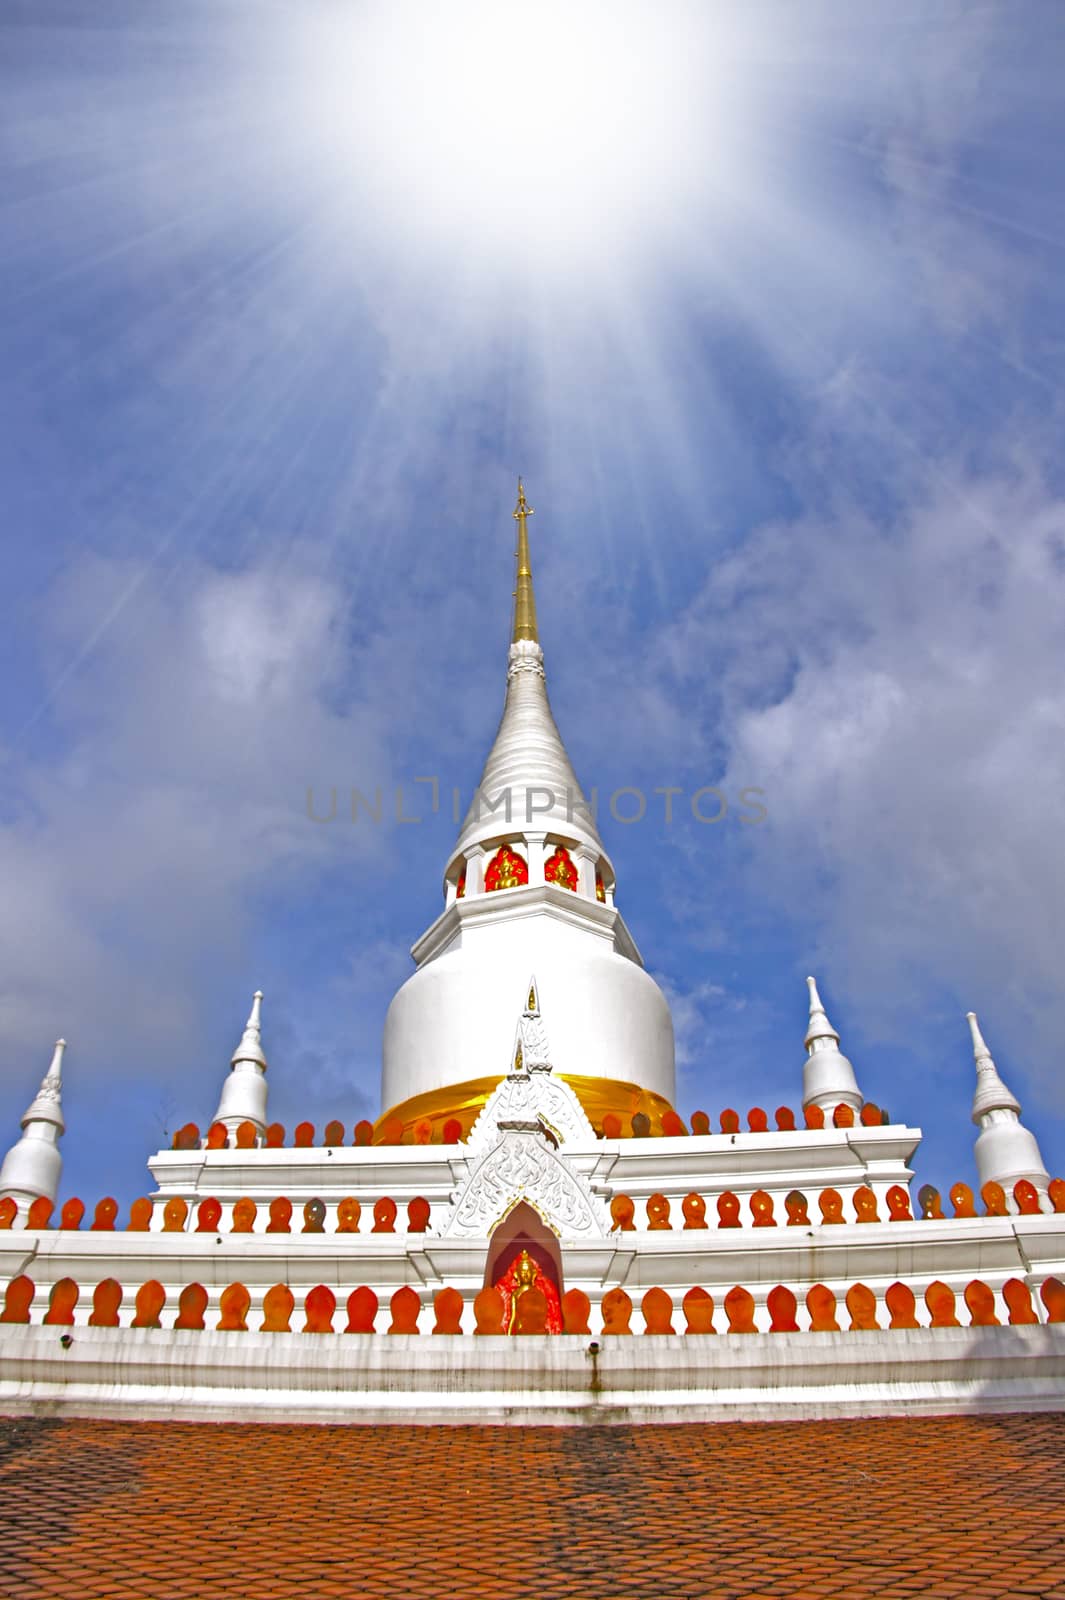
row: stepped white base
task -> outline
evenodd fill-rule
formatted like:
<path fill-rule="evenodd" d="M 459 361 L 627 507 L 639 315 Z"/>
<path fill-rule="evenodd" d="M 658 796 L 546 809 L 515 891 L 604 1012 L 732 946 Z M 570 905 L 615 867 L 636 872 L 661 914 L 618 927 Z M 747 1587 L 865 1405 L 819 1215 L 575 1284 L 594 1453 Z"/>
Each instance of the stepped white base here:
<path fill-rule="evenodd" d="M 874 1415 L 1065 1410 L 1065 1325 L 812 1334 L 507 1337 L 268 1334 L 10 1325 L 0 1330 L 0 1415 L 264 1422 L 602 1424 L 607 1423 L 787 1420 Z"/>

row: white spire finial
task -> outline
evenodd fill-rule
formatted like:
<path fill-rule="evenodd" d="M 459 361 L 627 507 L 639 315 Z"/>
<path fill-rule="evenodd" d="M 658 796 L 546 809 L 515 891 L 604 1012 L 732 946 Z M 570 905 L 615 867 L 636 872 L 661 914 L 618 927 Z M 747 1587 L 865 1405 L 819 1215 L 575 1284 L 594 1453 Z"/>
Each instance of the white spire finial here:
<path fill-rule="evenodd" d="M 815 1105 L 827 1110 L 844 1103 L 859 1111 L 863 1103 L 852 1065 L 839 1048 L 839 1035 L 830 1022 L 822 1004 L 814 977 L 806 978 L 809 994 L 809 1020 L 804 1042 L 808 1053 L 804 1067 L 803 1106 Z"/>
<path fill-rule="evenodd" d="M 67 1042 L 60 1038 L 55 1045 L 50 1064 L 36 1095 L 21 1120 L 22 1136 L 9 1150 L 0 1169 L 0 1197 L 11 1197 L 23 1204 L 42 1196 L 55 1201 L 62 1167 L 62 1158 L 57 1147 L 58 1138 L 65 1130 L 61 1099 L 63 1058 Z"/>
<path fill-rule="evenodd" d="M 239 1062 L 251 1062 L 266 1070 L 267 1064 L 261 1041 L 261 1007 L 263 996 L 262 991 L 257 990 L 254 994 L 250 1013 L 246 1022 L 242 1037 L 231 1059 L 234 1066 Z"/>
<path fill-rule="evenodd" d="M 838 1045 L 839 1035 L 832 1026 L 826 1014 L 818 992 L 816 981 L 812 975 L 806 978 L 809 994 L 809 1023 L 804 1042 L 809 1051 L 814 1041 L 821 1039 L 834 1039 Z"/>
<path fill-rule="evenodd" d="M 1022 1106 L 1004 1083 L 981 1032 L 976 1014 L 969 1011 L 967 1018 L 971 1033 L 977 1078 L 972 1110 L 972 1120 L 979 1125 L 981 1117 L 992 1110 L 1009 1110 L 1019 1115 Z"/>
<path fill-rule="evenodd" d="M 1020 1121 L 1020 1103 L 1004 1083 L 984 1039 L 975 1012 L 967 1014 L 972 1040 L 977 1079 L 972 1108 L 972 1121 L 981 1129 L 974 1146 L 980 1187 L 992 1180 L 1002 1185 L 1012 1202 L 1012 1188 L 1019 1179 L 1026 1179 L 1045 1192 L 1049 1179 L 1036 1138 Z"/>
<path fill-rule="evenodd" d="M 254 993 L 251 1009 L 239 1043 L 231 1059 L 231 1070 L 224 1084 L 220 1101 L 214 1120 L 222 1122 L 233 1132 L 244 1120 L 252 1122 L 261 1136 L 266 1130 L 267 1085 L 265 1076 L 267 1065 L 261 1038 L 261 1018 L 262 990 Z"/>

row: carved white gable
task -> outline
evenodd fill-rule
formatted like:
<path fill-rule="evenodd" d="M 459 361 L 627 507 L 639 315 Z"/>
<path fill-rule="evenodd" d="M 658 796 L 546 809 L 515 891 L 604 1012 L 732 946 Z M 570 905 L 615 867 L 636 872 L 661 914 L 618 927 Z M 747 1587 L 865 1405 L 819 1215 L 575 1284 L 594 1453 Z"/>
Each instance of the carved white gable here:
<path fill-rule="evenodd" d="M 558 1146 L 569 1143 L 592 1144 L 595 1140 L 594 1130 L 571 1086 L 553 1077 L 545 1025 L 541 1017 L 536 982 L 531 978 L 526 1004 L 517 1026 L 510 1073 L 492 1092 L 465 1141 L 472 1155 L 489 1149 L 496 1144 L 501 1126 L 514 1125 L 547 1131 Z"/>
<path fill-rule="evenodd" d="M 605 1217 L 601 1207 L 563 1158 L 541 1133 L 513 1126 L 499 1131 L 498 1141 L 477 1163 L 464 1186 L 452 1196 L 453 1208 L 445 1235 L 463 1237 L 486 1237 L 520 1200 L 530 1203 L 562 1239 L 588 1239 L 606 1236 Z"/>

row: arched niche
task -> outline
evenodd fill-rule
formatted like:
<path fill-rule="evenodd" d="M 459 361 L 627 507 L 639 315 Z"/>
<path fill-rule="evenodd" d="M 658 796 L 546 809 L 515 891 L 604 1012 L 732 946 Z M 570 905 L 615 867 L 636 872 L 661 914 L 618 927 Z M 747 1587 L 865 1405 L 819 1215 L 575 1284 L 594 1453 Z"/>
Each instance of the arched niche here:
<path fill-rule="evenodd" d="M 560 1298 L 564 1290 L 561 1249 L 557 1237 L 545 1224 L 536 1209 L 525 1201 L 520 1201 L 492 1231 L 485 1267 L 484 1286 L 494 1286 L 508 1270 L 524 1248 L 557 1287 Z"/>

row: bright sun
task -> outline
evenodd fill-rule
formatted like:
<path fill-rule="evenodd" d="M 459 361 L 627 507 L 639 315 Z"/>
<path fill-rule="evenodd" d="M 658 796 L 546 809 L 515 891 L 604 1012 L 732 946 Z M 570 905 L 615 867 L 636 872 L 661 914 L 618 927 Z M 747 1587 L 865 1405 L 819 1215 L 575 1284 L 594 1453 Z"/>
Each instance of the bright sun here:
<path fill-rule="evenodd" d="M 679 222 L 697 192 L 725 181 L 737 130 L 726 35 L 735 33 L 684 0 L 651 5 L 642 0 L 551 0 L 521 5 L 505 0 L 385 0 L 305 14 L 297 29 L 274 45 L 286 55 L 286 80 L 297 86 L 293 134 L 307 143 L 307 158 L 349 185 L 354 212 L 385 213 L 412 233 L 470 253 L 491 270 L 518 262 L 572 266 L 615 249 L 634 250 L 650 229 Z"/>

